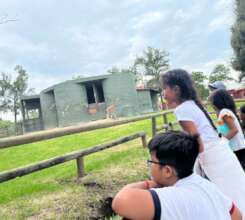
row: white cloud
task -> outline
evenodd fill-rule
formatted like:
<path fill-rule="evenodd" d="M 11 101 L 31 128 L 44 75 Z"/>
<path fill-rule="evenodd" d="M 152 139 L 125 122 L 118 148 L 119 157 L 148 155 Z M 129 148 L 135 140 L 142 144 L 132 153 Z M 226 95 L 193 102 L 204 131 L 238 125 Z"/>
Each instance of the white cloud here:
<path fill-rule="evenodd" d="M 233 10 L 234 0 L 216 0 L 215 2 L 214 9 L 218 11 L 225 11 L 223 10 L 227 11 L 230 11 L 232 8 Z"/>
<path fill-rule="evenodd" d="M 165 15 L 163 12 L 157 11 L 151 11 L 153 12 L 148 12 L 134 19 L 135 23 L 134 28 L 138 30 L 144 29 L 145 27 L 153 25 L 164 19 Z"/>
<path fill-rule="evenodd" d="M 223 14 L 219 16 L 218 16 L 211 21 L 208 26 L 208 31 L 211 32 L 215 31 L 222 28 L 226 28 L 226 29 L 230 28 L 233 22 L 233 18 L 228 14 Z"/>
<path fill-rule="evenodd" d="M 175 12 L 174 17 L 177 21 L 184 22 L 188 21 L 191 17 L 192 15 L 191 13 L 187 12 L 182 9 L 179 9 Z"/>
<path fill-rule="evenodd" d="M 61 76 L 57 77 L 58 76 L 52 76 L 40 73 L 31 73 L 33 74 L 29 74 L 28 87 L 30 88 L 34 88 L 36 94 L 38 94 L 43 90 L 49 87 L 64 81 L 66 80 L 70 80 L 71 78 L 71 76 L 69 75 L 65 76 Z"/>
<path fill-rule="evenodd" d="M 209 75 L 217 64 L 222 64 L 229 65 L 230 62 L 229 61 L 222 58 L 218 58 L 216 59 L 210 60 L 206 62 L 201 63 L 197 63 L 185 65 L 184 64 L 183 68 L 186 69 L 191 72 L 192 71 L 201 71 L 205 73 L 207 75 Z"/>
<path fill-rule="evenodd" d="M 39 54 L 37 55 L 43 54 L 43 55 L 51 53 L 54 51 L 47 43 L 48 42 L 39 42 L 35 43 L 28 39 L 21 36 L 16 33 L 11 32 L 7 32 L 6 30 L 4 31 L 2 31 L 0 35 L 0 48 L 2 48 L 7 49 L 13 53 L 16 52 L 21 53 L 26 55 L 28 53 L 34 53 Z"/>
<path fill-rule="evenodd" d="M 234 0 L 217 0 L 213 8 L 216 15 L 217 13 L 217 16 L 209 23 L 208 28 L 209 32 L 212 32 L 222 28 L 231 28 L 229 27 L 233 24 L 234 18 L 234 9 L 233 4 L 234 6 Z"/>

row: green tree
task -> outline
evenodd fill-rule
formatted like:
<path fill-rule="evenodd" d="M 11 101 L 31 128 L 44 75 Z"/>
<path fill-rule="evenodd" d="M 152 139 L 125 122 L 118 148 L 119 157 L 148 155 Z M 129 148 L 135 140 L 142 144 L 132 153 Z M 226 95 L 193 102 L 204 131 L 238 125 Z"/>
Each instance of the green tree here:
<path fill-rule="evenodd" d="M 240 71 L 240 73 L 239 80 L 242 81 L 245 77 L 245 1 L 243 0 L 235 0 L 235 12 L 236 18 L 235 22 L 232 27 L 232 31 L 231 44 L 233 48 L 234 54 L 234 56 L 232 60 L 232 65 L 235 70 Z"/>
<path fill-rule="evenodd" d="M 198 71 L 194 71 L 193 73 L 192 71 L 192 79 L 194 80 L 197 91 L 199 95 L 202 100 L 207 98 L 209 94 L 209 91 L 207 87 L 205 85 L 205 81 L 209 78 L 202 72 Z"/>
<path fill-rule="evenodd" d="M 10 110 L 13 112 L 14 116 L 15 126 L 17 122 L 17 116 L 20 110 L 20 100 L 22 95 L 26 92 L 28 85 L 28 75 L 26 71 L 22 66 L 18 65 L 14 68 L 14 70 L 17 74 L 16 78 L 12 81 L 11 75 L 6 73 L 1 73 L 0 80 L 0 84 L 1 88 L 0 93 L 0 102 L 1 100 L 0 107 L 2 111 L 5 111 Z"/>
<path fill-rule="evenodd" d="M 159 89 L 160 87 L 159 80 L 160 74 L 164 73 L 165 71 L 169 69 L 169 54 L 164 50 L 160 50 L 155 48 L 149 47 L 147 49 L 143 51 L 143 55 L 139 57 L 136 58 L 134 66 L 138 69 L 140 70 L 139 72 L 146 76 L 152 76 L 152 79 L 148 81 L 147 86 L 152 87 Z"/>
<path fill-rule="evenodd" d="M 209 77 L 209 83 L 212 83 L 216 81 L 222 81 L 235 80 L 231 77 L 230 76 L 230 68 L 225 66 L 224 64 L 217 64 L 214 68 Z"/>
<path fill-rule="evenodd" d="M 140 79 L 140 74 L 138 73 L 135 65 L 131 66 L 127 67 L 129 68 L 123 68 L 121 69 L 115 66 L 114 65 L 111 69 L 107 70 L 107 72 L 112 74 L 127 73 L 131 73 L 135 75 L 135 78 L 136 82 L 140 82 L 141 78 Z"/>

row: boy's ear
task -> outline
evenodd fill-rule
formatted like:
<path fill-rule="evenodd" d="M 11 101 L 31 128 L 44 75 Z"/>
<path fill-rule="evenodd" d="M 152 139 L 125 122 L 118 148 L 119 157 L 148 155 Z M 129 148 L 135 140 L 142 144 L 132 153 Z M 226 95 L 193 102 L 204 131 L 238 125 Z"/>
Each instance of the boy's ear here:
<path fill-rule="evenodd" d="M 164 173 L 165 171 L 165 175 L 168 179 L 168 177 L 172 177 L 175 173 L 175 171 L 171 166 L 166 165 L 166 167 L 165 165 L 163 169 L 162 169 Z"/>

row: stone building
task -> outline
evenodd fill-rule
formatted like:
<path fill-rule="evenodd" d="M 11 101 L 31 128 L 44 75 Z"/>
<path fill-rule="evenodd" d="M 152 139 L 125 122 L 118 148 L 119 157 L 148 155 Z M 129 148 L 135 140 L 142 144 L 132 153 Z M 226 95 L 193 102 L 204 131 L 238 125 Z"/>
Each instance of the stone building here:
<path fill-rule="evenodd" d="M 28 96 L 22 97 L 21 101 L 24 132 L 29 132 L 46 129 L 51 129 L 57 127 L 62 127 L 72 125 L 79 123 L 108 118 L 114 118 L 139 115 L 140 114 L 158 111 L 158 92 L 151 89 L 136 89 L 135 80 L 135 75 L 128 73 L 123 73 L 121 74 L 113 74 L 103 75 L 66 81 L 50 87 L 40 92 L 40 95 Z"/>

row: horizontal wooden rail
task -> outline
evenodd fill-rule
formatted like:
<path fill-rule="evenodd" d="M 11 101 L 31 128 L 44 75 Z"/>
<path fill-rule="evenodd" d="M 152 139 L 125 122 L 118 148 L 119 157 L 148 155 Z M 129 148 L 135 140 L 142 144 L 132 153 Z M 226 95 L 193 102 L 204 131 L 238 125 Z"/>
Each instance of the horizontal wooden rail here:
<path fill-rule="evenodd" d="M 58 128 L 50 130 L 37 132 L 32 132 L 34 133 L 13 137 L 0 139 L 0 148 L 4 148 L 11 147 L 19 145 L 26 144 L 39 141 L 63 136 L 82 132 L 89 131 L 97 129 L 106 128 L 110 127 L 139 121 L 152 118 L 153 117 L 158 117 L 163 115 L 166 114 L 172 113 L 172 110 L 168 110 L 160 113 L 151 114 L 130 118 L 120 119 L 115 121 L 111 121 L 98 124 L 82 125 L 65 127 L 63 128 Z"/>
<path fill-rule="evenodd" d="M 55 157 L 44 161 L 42 161 L 32 165 L 29 165 L 15 169 L 3 172 L 0 173 L 0 183 L 3 182 L 19 177 L 35 172 L 54 166 L 71 160 L 77 159 L 78 172 L 78 176 L 83 176 L 84 172 L 83 161 L 83 157 L 106 149 L 135 139 L 140 138 L 142 139 L 142 144 L 145 148 L 146 146 L 146 134 L 143 132 L 140 132 L 133 134 L 108 143 L 103 144 L 92 147 L 88 149 L 77 151 L 72 152 L 64 155 Z"/>

